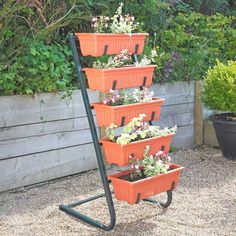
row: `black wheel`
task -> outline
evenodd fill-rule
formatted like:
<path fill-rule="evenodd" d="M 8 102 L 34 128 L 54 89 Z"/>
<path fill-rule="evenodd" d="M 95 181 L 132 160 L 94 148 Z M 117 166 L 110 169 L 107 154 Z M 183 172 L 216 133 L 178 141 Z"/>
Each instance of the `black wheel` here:
<path fill-rule="evenodd" d="M 162 203 L 162 202 L 159 203 L 162 208 L 166 208 L 171 204 L 172 200 L 172 192 L 173 191 L 169 190 L 167 192 L 167 199 L 166 203 Z"/>

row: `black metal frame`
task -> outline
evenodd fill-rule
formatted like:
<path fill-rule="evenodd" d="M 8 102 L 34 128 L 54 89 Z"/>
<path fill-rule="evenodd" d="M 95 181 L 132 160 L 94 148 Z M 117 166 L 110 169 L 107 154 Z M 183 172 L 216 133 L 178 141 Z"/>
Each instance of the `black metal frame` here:
<path fill-rule="evenodd" d="M 112 229 L 115 225 L 116 221 L 116 217 L 113 200 L 112 199 L 112 193 L 110 189 L 109 182 L 107 176 L 100 145 L 91 109 L 92 108 L 90 104 L 85 82 L 83 79 L 82 69 L 78 53 L 76 44 L 77 40 L 73 33 L 69 33 L 69 39 L 70 45 L 76 67 L 77 76 L 79 80 L 82 95 L 85 108 L 94 145 L 100 174 L 104 190 L 105 193 L 98 195 L 67 205 L 60 205 L 59 209 L 72 216 L 79 219 L 88 224 L 95 227 L 108 231 Z M 73 209 L 73 207 L 89 202 L 96 199 L 100 198 L 105 196 L 107 203 L 108 207 L 110 216 L 110 224 L 106 225 L 83 214 Z M 171 203 L 172 199 L 172 190 L 167 191 L 167 203 L 162 203 L 158 202 L 152 199 L 145 199 L 143 200 L 148 202 L 157 204 L 159 206 L 164 208 L 168 207 Z M 135 53 L 132 58 L 134 62 L 137 61 L 137 56 Z M 107 44 L 104 48 L 104 53 L 105 55 L 108 47 Z M 144 78 L 144 81 L 140 89 L 144 86 L 146 82 L 146 78 Z M 113 85 L 114 89 L 116 86 L 116 80 Z M 136 53 L 138 50 L 138 45 L 136 45 Z M 125 118 L 120 122 L 123 124 Z M 152 114 L 152 120 L 155 114 L 156 113 Z M 137 198 L 138 203 L 140 199 Z"/>

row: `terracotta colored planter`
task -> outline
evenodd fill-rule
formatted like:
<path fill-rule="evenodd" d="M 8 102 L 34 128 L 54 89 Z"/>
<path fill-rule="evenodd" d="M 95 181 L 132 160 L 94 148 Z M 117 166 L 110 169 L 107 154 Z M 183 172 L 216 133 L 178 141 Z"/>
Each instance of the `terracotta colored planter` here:
<path fill-rule="evenodd" d="M 153 72 L 156 67 L 156 65 L 149 65 L 147 66 L 141 66 L 137 67 L 133 66 L 117 68 L 103 69 L 85 68 L 84 70 L 86 74 L 88 80 L 89 88 L 92 90 L 99 90 L 103 92 L 107 92 L 111 89 L 122 89 L 126 88 L 143 86 L 148 87 L 152 84 L 152 80 Z"/>
<path fill-rule="evenodd" d="M 115 164 L 119 166 L 124 166 L 129 164 L 129 155 L 132 154 L 139 160 L 143 160 L 143 154 L 144 150 L 147 145 L 150 145 L 150 149 L 149 154 L 154 154 L 159 150 L 163 149 L 164 152 L 167 153 L 169 152 L 171 142 L 174 134 L 169 134 L 169 135 L 161 137 L 155 137 L 142 140 L 134 142 L 124 145 L 120 145 L 110 141 L 111 140 L 102 139 L 101 142 L 103 144 L 104 148 L 106 161 L 110 164 Z"/>
<path fill-rule="evenodd" d="M 143 50 L 145 38 L 148 36 L 148 33 L 125 34 L 119 34 L 99 33 L 76 33 L 74 34 L 78 37 L 80 44 L 81 51 L 84 57 L 89 55 L 94 56 L 101 56 L 105 54 L 119 54 L 122 49 L 128 49 L 129 53 L 132 53 L 141 54 Z M 138 45 L 137 48 L 136 50 L 136 45 Z"/>
<path fill-rule="evenodd" d="M 162 104 L 164 103 L 165 99 L 159 98 L 153 98 L 153 100 L 149 102 L 132 104 L 127 105 L 113 106 L 106 105 L 102 103 L 93 103 L 92 106 L 94 106 L 96 112 L 96 116 L 97 122 L 99 126 L 108 126 L 112 123 L 116 124 L 118 126 L 122 126 L 128 123 L 132 118 L 137 117 L 141 114 L 147 114 L 143 121 L 157 120 L 159 119 L 160 111 Z"/>
<path fill-rule="evenodd" d="M 121 176 L 127 175 L 131 171 L 126 171 L 120 172 L 108 177 L 112 182 L 113 187 L 116 199 L 119 200 L 123 200 L 129 203 L 129 204 L 133 204 L 140 200 L 148 198 L 162 192 L 165 192 L 169 190 L 172 190 L 177 187 L 181 173 L 184 168 L 178 165 L 172 164 L 171 166 L 172 170 L 168 171 L 167 173 L 156 176 L 149 177 L 134 182 L 130 182 L 126 180 L 118 178 Z"/>

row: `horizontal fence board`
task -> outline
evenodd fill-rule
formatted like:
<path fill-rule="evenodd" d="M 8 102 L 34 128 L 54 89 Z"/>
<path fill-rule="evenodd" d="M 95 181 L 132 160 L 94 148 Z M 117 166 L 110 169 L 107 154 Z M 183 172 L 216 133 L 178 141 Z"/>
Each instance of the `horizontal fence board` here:
<path fill-rule="evenodd" d="M 193 103 L 195 98 L 194 97 L 194 93 L 195 83 L 193 82 L 188 83 L 184 82 L 177 82 L 173 84 L 169 83 L 161 84 L 156 84 L 152 86 L 151 86 L 150 90 L 152 90 L 154 92 L 155 96 L 160 97 L 165 99 L 165 105 L 171 105 L 185 103 Z"/>
<path fill-rule="evenodd" d="M 54 94 L 46 93 L 40 94 L 35 97 L 25 95 L 5 96 L 0 96 L 0 127 L 16 126 L 17 125 L 36 123 L 44 121 L 50 121 L 64 119 L 79 117 L 85 116 L 85 112 L 84 105 L 82 99 L 81 92 L 78 90 L 76 90 L 71 100 L 65 100 L 61 98 L 62 94 Z M 100 96 L 98 92 L 94 92 L 88 91 L 89 97 L 91 102 L 99 101 Z"/>
<path fill-rule="evenodd" d="M 57 150 L 20 157 L 6 160 L 0 160 L 0 192 L 15 188 L 37 183 L 44 181 L 61 177 L 85 171 L 96 168 L 97 166 L 93 144 L 83 145 Z"/>
<path fill-rule="evenodd" d="M 194 125 L 188 125 L 186 126 L 178 127 L 177 132 L 174 138 L 171 146 L 178 148 L 181 148 L 190 146 L 194 145 Z"/>
<path fill-rule="evenodd" d="M 44 122 L 33 124 L 24 125 L 1 128 L 0 129 L 0 141 L 3 140 L 14 139 L 19 138 L 36 136 L 49 134 L 54 133 L 69 131 L 74 131 L 84 129 L 89 129 L 89 125 L 88 122 L 87 117 L 80 117 L 80 118 L 52 121 L 48 122 Z"/>
<path fill-rule="evenodd" d="M 64 132 L 52 134 L 47 135 L 24 138 L 0 141 L 0 159 L 8 158 L 25 155 L 46 151 L 62 148 L 65 148 L 70 146 L 79 145 L 86 143 L 92 142 L 91 133 L 89 129 L 84 129 L 86 130 L 72 131 Z"/>
<path fill-rule="evenodd" d="M 194 103 L 187 103 L 183 104 L 169 105 L 165 105 L 161 107 L 161 110 L 160 117 L 170 115 L 174 115 L 178 114 L 179 115 L 187 113 L 194 113 Z"/>
<path fill-rule="evenodd" d="M 176 125 L 178 126 L 193 125 L 194 123 L 194 114 L 192 113 L 184 113 L 182 114 L 166 115 L 166 116 L 164 115 L 160 117 L 159 121 L 155 122 L 155 124 L 159 125 L 161 127 L 171 127 Z"/>

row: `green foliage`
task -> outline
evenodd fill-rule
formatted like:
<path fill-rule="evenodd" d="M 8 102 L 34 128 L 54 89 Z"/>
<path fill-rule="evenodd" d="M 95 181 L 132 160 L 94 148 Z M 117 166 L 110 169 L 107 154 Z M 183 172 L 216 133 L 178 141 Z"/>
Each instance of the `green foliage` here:
<path fill-rule="evenodd" d="M 57 45 L 68 45 L 68 41 L 64 41 L 70 31 L 84 32 L 92 32 L 91 21 L 92 17 L 102 15 L 113 16 L 120 3 L 124 3 L 123 13 L 135 16 L 135 21 L 140 22 L 137 31 L 144 31 L 150 33 L 149 45 L 145 47 L 145 55 L 150 55 L 153 48 L 157 50 L 159 55 L 155 57 L 155 62 L 158 66 L 155 77 L 155 81 L 174 81 L 179 80 L 202 79 L 209 67 L 214 65 L 215 59 L 219 58 L 222 62 L 235 58 L 236 32 L 236 19 L 229 15 L 236 15 L 236 3 L 232 0 L 198 0 L 194 1 L 186 0 L 131 0 L 127 1 L 119 0 L 69 0 L 65 1 L 49 0 L 30 1 L 26 0 L 6 0 L 0 2 L 0 59 L 1 83 L 0 94 L 34 93 L 36 91 L 43 91 L 68 90 L 71 86 L 68 71 L 72 70 L 71 63 L 71 57 L 64 52 L 65 60 L 60 72 L 65 71 L 63 82 L 55 82 L 59 72 L 50 71 L 46 77 L 46 71 L 31 67 L 29 72 L 29 66 L 36 62 L 44 68 L 41 63 L 53 63 L 55 67 L 61 67 L 63 61 L 53 58 L 59 50 Z M 29 44 L 36 45 L 41 41 L 42 50 L 52 52 L 52 58 L 45 57 L 40 53 L 33 55 L 29 48 Z M 92 67 L 92 58 L 82 58 L 82 65 Z M 31 84 L 29 77 L 38 78 L 44 76 L 39 85 L 36 85 L 36 79 Z M 203 15 L 193 11 L 201 12 L 212 16 Z M 47 81 L 54 81 L 53 85 L 49 85 Z M 44 49 L 48 47 L 54 48 L 52 50 Z M 229 17 L 219 14 L 217 12 L 223 13 Z"/>
<path fill-rule="evenodd" d="M 117 143 L 118 144 L 123 145 L 127 144 L 131 142 L 140 140 L 153 137 L 157 137 L 166 136 L 170 134 L 174 134 L 176 132 L 177 128 L 176 126 L 171 128 L 166 128 L 162 129 L 161 130 L 159 126 L 151 125 L 145 122 L 143 122 L 143 120 L 146 115 L 144 114 L 140 114 L 139 117 L 134 118 L 126 125 L 123 128 L 120 136 L 116 137 L 115 136 L 115 130 L 117 127 L 116 125 L 112 124 L 108 127 L 107 126 L 106 133 L 107 137 L 112 141 Z"/>
<path fill-rule="evenodd" d="M 228 15 L 233 15 L 234 11 L 236 14 L 236 4 L 234 0 L 193 0 L 195 1 L 189 0 L 183 0 L 183 2 L 190 6 L 193 10 L 200 12 L 204 14 L 211 15 L 218 13 L 222 13 Z"/>
<path fill-rule="evenodd" d="M 148 155 L 151 146 L 147 145 L 144 150 L 143 156 L 143 160 L 139 161 L 132 153 L 129 157 L 131 172 L 130 176 L 132 180 L 143 176 L 148 177 L 155 176 L 157 175 L 166 173 L 170 168 L 171 167 L 170 163 L 171 157 L 166 154 L 162 151 L 158 151 L 155 155 Z"/>
<path fill-rule="evenodd" d="M 61 1 L 55 0 L 33 1 L 23 0 L 7 0 L 0 4 L 0 51 L 3 52 L 0 56 L 0 62 L 11 63 L 18 56 L 20 56 L 25 53 L 27 39 L 31 39 L 33 41 L 44 41 L 48 44 L 64 41 L 69 31 L 77 31 L 86 32 L 91 31 L 90 22 L 92 15 L 100 13 L 102 9 L 106 9 L 106 1 L 84 0 L 86 1 L 74 0 Z"/>
<path fill-rule="evenodd" d="M 203 101 L 206 106 L 210 109 L 215 110 L 227 112 L 231 112 L 236 113 L 236 61 L 229 61 L 226 65 L 217 60 L 217 64 L 213 68 L 209 69 L 206 76 L 204 80 L 203 89 L 204 87 L 203 96 Z"/>
<path fill-rule="evenodd" d="M 156 62 L 158 66 L 156 81 L 169 81 L 198 79 L 202 79 L 205 73 L 210 66 L 214 65 L 216 58 L 218 58 L 223 61 L 234 59 L 235 55 L 236 35 L 236 27 L 235 29 L 236 19 L 233 17 L 228 17 L 218 14 L 211 16 L 205 16 L 199 13 L 194 12 L 190 14 L 180 13 L 172 20 L 170 27 L 160 33 L 159 39 L 155 43 L 160 47 L 157 47 L 158 55 Z"/>
<path fill-rule="evenodd" d="M 142 90 L 136 89 L 129 93 L 125 90 L 119 90 L 119 92 L 117 94 L 116 92 L 112 90 L 108 93 L 105 94 L 105 97 L 103 101 L 103 104 L 111 106 L 116 106 L 132 104 L 137 103 L 149 102 L 152 101 L 154 92 L 149 92 L 149 90 L 148 89 L 144 87 Z"/>
<path fill-rule="evenodd" d="M 69 62 L 71 58 L 71 53 L 68 47 L 57 44 L 52 45 L 48 46 L 40 42 L 33 44 L 26 50 L 24 55 L 16 58 L 13 64 L 7 66 L 3 64 L 0 65 L 0 95 L 21 94 L 32 94 L 42 92 L 52 92 L 72 89 L 73 87 L 74 63 Z"/>

